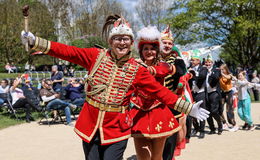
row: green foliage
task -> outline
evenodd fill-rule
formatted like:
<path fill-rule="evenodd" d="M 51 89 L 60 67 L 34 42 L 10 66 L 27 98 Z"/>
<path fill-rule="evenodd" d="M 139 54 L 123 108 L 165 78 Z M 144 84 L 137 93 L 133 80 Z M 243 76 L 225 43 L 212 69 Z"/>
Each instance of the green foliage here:
<path fill-rule="evenodd" d="M 32 63 L 35 58 L 28 53 L 25 52 L 24 47 L 21 43 L 20 36 L 21 31 L 24 29 L 24 18 L 22 14 L 22 10 L 21 9 L 24 4 L 28 4 L 30 6 L 29 13 L 29 30 L 36 35 L 50 40 L 56 40 L 54 24 L 46 6 L 35 0 L 22 0 L 17 2 L 16 0 L 4 0 L 0 2 L 0 48 L 1 56 L 0 63 L 13 62 L 16 64 L 20 64 L 25 63 L 28 61 Z"/>
<path fill-rule="evenodd" d="M 83 39 L 78 39 L 71 42 L 72 47 L 73 46 L 75 46 L 79 48 L 85 48 L 87 46 L 87 42 Z"/>
<path fill-rule="evenodd" d="M 229 1 L 225 0 L 176 0 L 169 12 L 169 17 L 162 20 L 165 24 L 170 24 L 176 36 L 176 42 L 180 44 L 187 44 L 191 42 L 202 41 L 206 41 L 212 44 L 217 44 L 222 45 L 223 49 L 221 56 L 226 62 L 238 64 L 244 67 L 252 66 L 257 68 L 260 58 L 260 41 L 259 36 L 260 24 L 259 7 L 257 8 L 257 0 L 233 0 Z"/>
<path fill-rule="evenodd" d="M 89 48 L 90 47 L 94 47 L 95 44 L 97 44 L 106 48 L 108 48 L 108 44 L 103 40 L 102 39 L 102 38 L 94 36 L 90 37 L 87 38 L 88 43 L 87 41 L 87 46 L 85 47 Z"/>
<path fill-rule="evenodd" d="M 89 36 L 91 37 L 87 37 L 85 41 L 85 39 L 77 39 L 71 42 L 71 45 L 74 46 L 81 48 L 90 48 L 97 44 L 105 48 L 108 48 L 108 44 L 101 38 L 96 36 Z"/>

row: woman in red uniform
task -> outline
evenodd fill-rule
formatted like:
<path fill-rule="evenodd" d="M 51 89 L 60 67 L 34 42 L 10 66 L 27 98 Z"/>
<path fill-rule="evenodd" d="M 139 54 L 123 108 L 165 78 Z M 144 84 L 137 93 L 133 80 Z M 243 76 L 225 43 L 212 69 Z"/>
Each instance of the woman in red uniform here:
<path fill-rule="evenodd" d="M 153 95 L 145 91 L 141 90 L 137 86 L 137 91 L 131 99 L 131 101 L 134 106 L 130 112 L 137 112 L 133 120 L 132 135 L 134 137 L 134 141 L 138 160 L 151 159 L 162 159 L 162 154 L 166 138 L 179 130 L 180 128 L 178 123 L 174 116 L 166 105 L 162 103 Z M 140 30 L 137 34 L 137 38 L 138 48 L 141 60 L 145 63 L 149 72 L 154 76 L 156 81 L 163 85 L 164 79 L 167 75 L 175 73 L 175 68 L 173 65 L 171 66 L 164 62 L 159 62 L 158 56 L 160 52 L 160 32 L 154 27 L 149 26 Z"/>
<path fill-rule="evenodd" d="M 41 51 L 46 54 L 80 65 L 87 69 L 89 72 L 86 85 L 86 100 L 76 123 L 74 131 L 83 141 L 83 147 L 85 155 L 85 160 L 89 159 L 121 160 L 127 144 L 127 140 L 131 135 L 131 119 L 129 116 L 129 108 L 130 98 L 137 88 L 152 94 L 170 107 L 182 112 L 192 115 L 202 120 L 208 117 L 208 112 L 199 108 L 200 103 L 194 104 L 187 103 L 179 98 L 166 88 L 160 85 L 148 71 L 146 68 L 139 65 L 132 56 L 131 51 L 134 36 L 132 30 L 126 20 L 118 15 L 107 17 L 103 30 L 108 36 L 107 40 L 110 46 L 109 50 L 94 48 L 79 48 L 55 42 L 48 41 L 39 37 L 35 37 L 32 33 L 21 32 L 23 44 L 29 41 L 30 46 L 35 50 Z M 112 30 L 108 30 L 110 24 L 113 24 Z"/>

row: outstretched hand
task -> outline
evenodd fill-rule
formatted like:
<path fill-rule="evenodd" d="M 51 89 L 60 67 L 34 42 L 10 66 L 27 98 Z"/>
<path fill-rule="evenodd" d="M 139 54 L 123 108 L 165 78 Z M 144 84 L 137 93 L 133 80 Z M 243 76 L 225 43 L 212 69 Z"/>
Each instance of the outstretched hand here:
<path fill-rule="evenodd" d="M 209 116 L 210 112 L 205 109 L 204 109 L 199 106 L 204 102 L 202 100 L 198 102 L 193 105 L 191 111 L 189 115 L 195 118 L 196 118 L 201 121 L 206 120 Z"/>
<path fill-rule="evenodd" d="M 23 31 L 22 30 L 21 35 L 22 44 L 26 45 L 28 41 L 29 45 L 33 46 L 35 43 L 35 39 L 36 39 L 34 35 L 30 32 L 27 32 Z"/>

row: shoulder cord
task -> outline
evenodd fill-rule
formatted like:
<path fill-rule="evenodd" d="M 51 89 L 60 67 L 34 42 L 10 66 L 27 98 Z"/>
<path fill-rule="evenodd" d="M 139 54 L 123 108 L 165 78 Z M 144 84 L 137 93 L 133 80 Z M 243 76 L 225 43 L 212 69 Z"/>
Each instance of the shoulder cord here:
<path fill-rule="evenodd" d="M 87 90 L 88 88 L 88 83 L 91 83 L 93 79 L 92 79 L 95 72 L 96 72 L 100 65 L 103 58 L 105 57 L 106 53 L 107 50 L 101 50 L 101 51 L 97 60 L 96 61 L 96 62 L 89 75 L 85 84 L 86 94 L 92 96 L 90 95 L 94 95 L 99 92 L 103 90 L 108 86 L 104 85 L 97 85 L 93 86 L 93 89 L 95 90 L 91 91 L 88 92 Z"/>

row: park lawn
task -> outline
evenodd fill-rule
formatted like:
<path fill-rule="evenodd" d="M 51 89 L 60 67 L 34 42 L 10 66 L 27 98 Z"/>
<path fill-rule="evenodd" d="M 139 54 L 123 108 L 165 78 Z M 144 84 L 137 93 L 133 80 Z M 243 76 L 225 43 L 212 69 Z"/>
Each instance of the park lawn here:
<path fill-rule="evenodd" d="M 18 118 L 19 118 L 18 120 L 5 109 L 2 109 L 0 112 L 0 130 L 11 126 L 18 125 L 24 123 L 26 123 L 25 118 L 25 113 L 17 113 Z M 32 112 L 32 118 L 33 116 L 34 120 L 38 120 L 40 118 L 40 114 L 36 112 Z"/>
<path fill-rule="evenodd" d="M 10 118 L 9 116 L 5 116 L 1 114 L 0 115 L 0 130 L 6 128 L 10 126 L 12 126 L 24 123 L 26 121 L 19 120 L 13 119 L 15 118 Z"/>
<path fill-rule="evenodd" d="M 0 79 L 5 79 L 16 78 L 18 74 L 19 73 L 14 73 L 10 74 L 6 73 L 0 73 Z"/>

